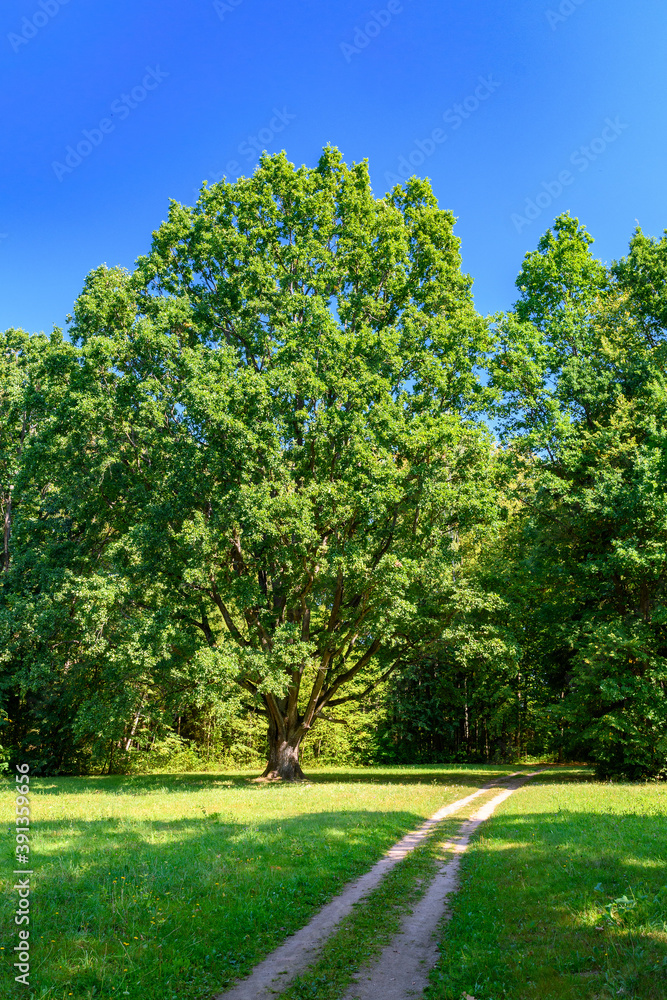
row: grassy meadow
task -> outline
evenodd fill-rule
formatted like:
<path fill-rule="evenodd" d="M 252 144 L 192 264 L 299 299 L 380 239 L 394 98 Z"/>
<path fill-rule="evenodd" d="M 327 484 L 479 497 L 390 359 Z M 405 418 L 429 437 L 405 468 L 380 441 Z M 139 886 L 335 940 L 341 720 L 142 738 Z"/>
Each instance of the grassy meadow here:
<path fill-rule="evenodd" d="M 390 845 L 442 805 L 466 795 L 494 777 L 517 769 L 510 767 L 425 766 L 409 768 L 333 769 L 313 772 L 308 784 L 282 785 L 253 783 L 254 772 L 117 777 L 36 779 L 31 783 L 32 849 L 31 996 L 48 999 L 127 997 L 131 1000 L 202 1000 L 251 969 L 263 956 L 299 927 L 347 881 L 368 869 Z M 7 835 L 2 892 L 2 955 L 9 956 L 15 944 L 13 875 L 13 776 L 2 796 L 2 819 Z M 418 867 L 427 863 L 419 856 L 391 885 L 402 886 L 398 894 L 407 899 Z M 12 958 L 0 962 L 0 996 L 13 996 L 18 988 L 13 981 Z"/>
<path fill-rule="evenodd" d="M 591 781 L 585 771 L 574 770 L 567 774 L 555 770 L 535 779 L 500 806 L 490 821 L 481 828 L 464 859 L 462 888 L 455 901 L 453 920 L 442 928 L 442 960 L 434 972 L 427 1000 L 459 1000 L 465 993 L 479 1000 L 662 1000 L 667 997 L 667 785 L 663 784 L 604 784 Z"/>
<path fill-rule="evenodd" d="M 32 965 L 30 997 L 54 999 L 128 997 L 132 1000 L 205 1000 L 245 973 L 351 879 L 369 868 L 387 847 L 437 809 L 516 767 L 430 767 L 315 770 L 306 785 L 255 784 L 252 773 L 158 775 L 138 777 L 36 779 L 31 788 L 33 826 Z M 535 778 L 506 801 L 476 835 L 463 861 L 461 889 L 453 904 L 453 919 L 441 928 L 441 960 L 432 974 L 428 1000 L 591 1000 L 667 1000 L 667 785 L 597 784 L 586 768 L 554 768 Z M 340 1000 L 354 972 L 376 955 L 400 926 L 401 917 L 426 888 L 447 840 L 463 818 L 496 793 L 491 791 L 443 823 L 436 834 L 398 865 L 334 932 L 317 963 L 288 988 L 283 1000 Z M 12 783 L 3 795 L 3 822 L 9 835 L 2 895 L 2 955 L 9 956 L 16 941 L 13 922 Z M 9 957 L 0 964 L 0 997 L 17 996 Z"/>

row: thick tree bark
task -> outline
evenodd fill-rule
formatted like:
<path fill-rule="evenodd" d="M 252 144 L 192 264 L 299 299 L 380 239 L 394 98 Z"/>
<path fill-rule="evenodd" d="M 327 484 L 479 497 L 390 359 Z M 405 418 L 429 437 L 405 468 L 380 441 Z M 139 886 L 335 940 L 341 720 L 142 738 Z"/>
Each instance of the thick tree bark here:
<path fill-rule="evenodd" d="M 262 777 L 280 779 L 291 781 L 303 779 L 304 775 L 298 760 L 299 747 L 303 736 L 303 731 L 301 727 L 292 733 L 281 731 L 275 723 L 271 721 L 268 732 L 269 754 L 268 762 Z"/>

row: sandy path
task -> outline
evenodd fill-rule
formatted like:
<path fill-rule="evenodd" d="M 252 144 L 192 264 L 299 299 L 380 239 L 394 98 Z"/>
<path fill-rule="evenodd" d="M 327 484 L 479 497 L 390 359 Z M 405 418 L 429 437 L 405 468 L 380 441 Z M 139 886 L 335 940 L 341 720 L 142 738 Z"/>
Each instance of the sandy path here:
<path fill-rule="evenodd" d="M 531 777 L 542 772 L 536 771 L 515 779 L 508 788 L 489 801 L 468 820 L 463 822 L 456 835 L 443 847 L 443 851 L 454 851 L 454 857 L 438 871 L 427 891 L 404 921 L 401 930 L 370 967 L 362 969 L 356 976 L 357 981 L 345 995 L 344 1000 L 405 1000 L 422 995 L 428 983 L 428 975 L 438 959 L 438 951 L 435 933 L 440 919 L 452 917 L 446 906 L 447 896 L 456 890 L 461 856 L 465 851 L 475 830 L 492 815 L 496 808 Z"/>
<path fill-rule="evenodd" d="M 229 989 L 217 994 L 214 1000 L 264 1000 L 287 988 L 289 982 L 315 960 L 322 947 L 338 923 L 349 914 L 356 903 L 374 889 L 386 873 L 423 841 L 443 819 L 457 811 L 490 789 L 516 775 L 505 775 L 485 785 L 477 791 L 442 808 L 416 830 L 408 834 L 398 842 L 364 875 L 350 884 L 315 915 L 310 922 L 289 938 L 256 966 L 250 976 Z"/>

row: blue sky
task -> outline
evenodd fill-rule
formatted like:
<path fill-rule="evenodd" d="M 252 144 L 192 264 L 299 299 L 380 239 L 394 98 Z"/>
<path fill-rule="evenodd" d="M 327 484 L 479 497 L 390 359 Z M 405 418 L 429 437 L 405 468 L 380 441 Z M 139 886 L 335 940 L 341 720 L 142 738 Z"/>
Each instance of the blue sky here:
<path fill-rule="evenodd" d="M 252 172 L 260 149 L 285 150 L 293 162 L 314 165 L 323 145 L 331 141 L 351 160 L 368 159 L 375 192 L 381 196 L 404 171 L 430 177 L 439 203 L 457 214 L 465 268 L 472 274 L 477 305 L 485 313 L 509 307 L 515 298 L 514 281 L 523 257 L 558 213 L 570 209 L 596 238 L 597 255 L 608 261 L 623 254 L 635 225 L 656 236 L 667 226 L 667 59 L 667 22 L 663 0 L 505 0 L 401 0 L 313 2 L 299 0 L 114 0 L 9 0 L 0 11 L 0 90 L 3 113 L 0 201 L 0 325 L 37 330 L 63 324 L 87 272 L 103 262 L 131 267 L 166 214 L 170 197 L 191 204 L 203 179 Z"/>

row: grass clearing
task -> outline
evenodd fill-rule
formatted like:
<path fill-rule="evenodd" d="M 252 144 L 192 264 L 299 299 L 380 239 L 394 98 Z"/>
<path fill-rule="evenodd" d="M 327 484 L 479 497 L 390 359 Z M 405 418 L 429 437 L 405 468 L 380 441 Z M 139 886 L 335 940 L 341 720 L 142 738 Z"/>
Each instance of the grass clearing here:
<path fill-rule="evenodd" d="M 347 881 L 367 870 L 392 843 L 440 807 L 517 768 L 507 767 L 412 767 L 314 770 L 308 785 L 253 785 L 250 773 L 160 775 L 137 777 L 35 779 L 31 784 L 32 851 L 31 996 L 51 999 L 125 997 L 133 1000 L 201 1000 L 249 970 L 288 935 L 297 929 Z M 2 947 L 6 956 L 15 946 L 13 875 L 13 777 L 3 796 L 3 822 L 8 833 L 2 889 Z M 0 988 L 6 997 L 15 993 L 10 959 L 0 963 Z"/>
<path fill-rule="evenodd" d="M 453 920 L 443 927 L 442 959 L 433 974 L 428 1000 L 459 1000 L 465 993 L 479 1000 L 663 1000 L 667 997 L 667 785 L 605 784 L 593 782 L 585 769 L 573 769 L 565 774 L 558 770 L 533 779 L 502 805 L 474 838 L 463 860 L 461 889 L 455 900 Z"/>

